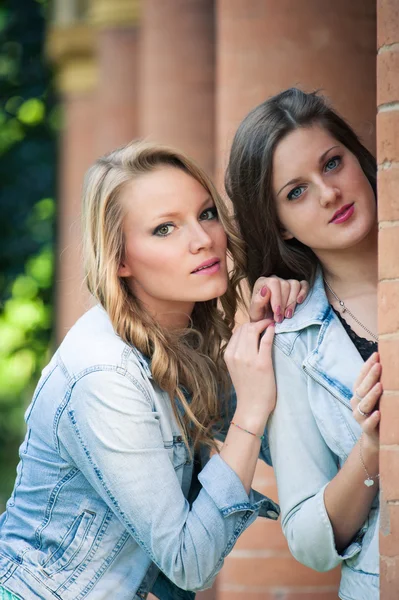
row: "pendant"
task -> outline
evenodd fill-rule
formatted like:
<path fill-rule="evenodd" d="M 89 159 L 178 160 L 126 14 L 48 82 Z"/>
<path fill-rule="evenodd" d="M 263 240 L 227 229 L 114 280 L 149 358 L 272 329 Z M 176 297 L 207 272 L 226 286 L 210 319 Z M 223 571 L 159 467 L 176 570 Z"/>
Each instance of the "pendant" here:
<path fill-rule="evenodd" d="M 368 477 L 365 481 L 364 479 L 364 484 L 368 487 L 370 487 L 374 485 L 374 480 L 373 480 L 369 478 Z"/>

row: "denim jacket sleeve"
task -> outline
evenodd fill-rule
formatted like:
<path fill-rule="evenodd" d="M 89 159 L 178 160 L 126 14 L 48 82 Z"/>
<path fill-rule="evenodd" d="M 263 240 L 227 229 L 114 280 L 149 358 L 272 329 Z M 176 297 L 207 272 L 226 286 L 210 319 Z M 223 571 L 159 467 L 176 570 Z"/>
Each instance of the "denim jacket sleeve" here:
<path fill-rule="evenodd" d="M 324 489 L 338 472 L 337 459 L 325 442 L 315 420 L 309 403 L 306 376 L 291 356 L 287 356 L 282 350 L 274 345 L 274 362 L 278 393 L 276 407 L 268 423 L 269 441 L 272 461 L 275 472 L 282 515 L 282 526 L 291 552 L 298 561 L 318 571 L 326 571 L 335 567 L 343 561 L 357 554 L 362 549 L 359 544 L 353 543 L 340 554 L 336 551 L 333 531 L 324 502 Z"/>
<path fill-rule="evenodd" d="M 115 370 L 98 370 L 85 375 L 73 385 L 69 401 L 59 423 L 59 437 L 61 448 L 83 473 L 96 491 L 110 507 L 136 541 L 170 580 L 180 588 L 194 590 L 210 586 L 214 577 L 222 566 L 224 558 L 232 548 L 237 538 L 256 517 L 264 501 L 248 495 L 236 473 L 217 455 L 213 456 L 198 476 L 203 487 L 191 508 L 185 498 L 167 450 L 164 445 L 159 422 L 160 416 L 153 408 L 138 384 L 128 373 L 121 374 Z"/>

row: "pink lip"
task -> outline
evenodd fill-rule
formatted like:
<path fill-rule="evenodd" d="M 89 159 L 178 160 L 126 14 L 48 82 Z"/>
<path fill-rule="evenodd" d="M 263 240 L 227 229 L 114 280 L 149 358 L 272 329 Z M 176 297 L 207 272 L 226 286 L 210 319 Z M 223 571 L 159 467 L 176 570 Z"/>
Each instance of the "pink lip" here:
<path fill-rule="evenodd" d="M 190 273 L 194 274 L 212 274 L 218 272 L 220 269 L 220 260 L 216 257 L 211 259 L 200 264 L 195 270 Z"/>
<path fill-rule="evenodd" d="M 330 221 L 330 223 L 342 223 L 346 221 L 353 215 L 354 211 L 354 203 L 350 204 L 348 204 L 342 207 L 337 211 L 336 212 L 333 217 Z"/>

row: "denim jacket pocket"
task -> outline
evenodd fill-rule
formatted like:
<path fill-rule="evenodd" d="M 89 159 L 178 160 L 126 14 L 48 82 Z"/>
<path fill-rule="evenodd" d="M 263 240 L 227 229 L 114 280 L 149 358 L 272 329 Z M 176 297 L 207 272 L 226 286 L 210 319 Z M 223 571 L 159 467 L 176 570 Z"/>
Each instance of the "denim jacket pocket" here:
<path fill-rule="evenodd" d="M 188 452 L 183 436 L 179 435 L 174 435 L 172 441 L 165 441 L 164 446 L 167 450 L 169 454 L 169 457 L 176 471 L 183 467 L 189 460 L 189 456 Z"/>
<path fill-rule="evenodd" d="M 42 565 L 43 572 L 48 576 L 52 576 L 65 569 L 69 570 L 74 569 L 80 564 L 87 554 L 90 548 L 88 546 L 83 553 L 82 550 L 88 538 L 89 530 L 97 513 L 85 509 L 79 516 L 75 518 L 72 524 L 57 548 Z"/>

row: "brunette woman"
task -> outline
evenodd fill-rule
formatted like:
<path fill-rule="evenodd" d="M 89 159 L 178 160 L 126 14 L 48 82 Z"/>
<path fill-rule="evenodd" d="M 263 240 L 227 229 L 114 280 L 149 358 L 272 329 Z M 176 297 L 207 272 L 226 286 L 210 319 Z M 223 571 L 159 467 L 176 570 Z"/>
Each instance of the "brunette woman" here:
<path fill-rule="evenodd" d="M 233 142 L 226 180 L 226 184 L 246 247 L 245 273 L 253 287 L 259 276 L 273 273 L 285 278 L 308 279 L 311 283 L 311 293 L 292 318 L 277 325 L 273 353 L 277 390 L 277 405 L 268 425 L 272 461 L 276 473 L 283 528 L 293 555 L 301 562 L 322 572 L 342 564 L 342 576 L 339 596 L 345 600 L 377 600 L 379 563 L 378 542 L 378 473 L 381 370 L 377 348 L 377 229 L 375 160 L 350 127 L 319 94 L 290 89 L 271 98 L 253 110 L 240 125 Z"/>

